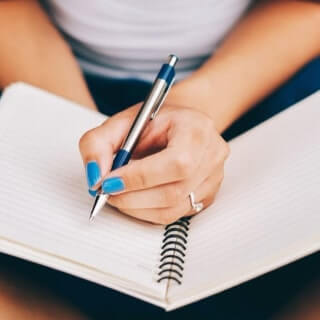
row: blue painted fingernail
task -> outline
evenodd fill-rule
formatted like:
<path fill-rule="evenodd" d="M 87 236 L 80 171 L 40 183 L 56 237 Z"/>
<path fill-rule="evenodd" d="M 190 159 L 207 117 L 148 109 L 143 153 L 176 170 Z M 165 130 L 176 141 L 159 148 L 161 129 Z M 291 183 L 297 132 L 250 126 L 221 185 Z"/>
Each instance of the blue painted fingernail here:
<path fill-rule="evenodd" d="M 123 180 L 119 177 L 112 177 L 103 181 L 102 186 L 102 190 L 106 193 L 112 193 L 121 191 L 125 188 Z"/>
<path fill-rule="evenodd" d="M 95 197 L 97 193 L 97 190 L 88 189 L 89 194 L 93 197 Z"/>
<path fill-rule="evenodd" d="M 94 185 L 98 184 L 97 183 L 101 178 L 101 174 L 99 166 L 96 161 L 89 161 L 86 166 L 86 170 L 87 180 L 89 188 L 90 190 Z"/>

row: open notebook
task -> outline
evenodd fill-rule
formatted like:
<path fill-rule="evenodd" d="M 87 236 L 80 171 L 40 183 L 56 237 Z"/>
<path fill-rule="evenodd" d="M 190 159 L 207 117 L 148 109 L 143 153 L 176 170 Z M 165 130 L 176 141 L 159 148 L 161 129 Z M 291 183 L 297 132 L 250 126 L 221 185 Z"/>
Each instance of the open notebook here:
<path fill-rule="evenodd" d="M 87 193 L 84 169 L 78 150 L 78 140 L 86 130 L 98 125 L 105 119 L 104 115 L 89 111 L 61 98 L 24 84 L 14 84 L 5 91 L 0 101 L 0 251 L 57 269 L 120 291 L 170 310 L 219 292 L 316 251 L 320 248 L 320 121 L 320 92 L 232 141 L 231 146 L 231 155 L 227 163 L 225 180 L 214 204 L 189 221 L 185 220 L 167 228 L 138 221 L 106 207 L 93 223 L 88 223 L 88 216 L 93 200 Z"/>

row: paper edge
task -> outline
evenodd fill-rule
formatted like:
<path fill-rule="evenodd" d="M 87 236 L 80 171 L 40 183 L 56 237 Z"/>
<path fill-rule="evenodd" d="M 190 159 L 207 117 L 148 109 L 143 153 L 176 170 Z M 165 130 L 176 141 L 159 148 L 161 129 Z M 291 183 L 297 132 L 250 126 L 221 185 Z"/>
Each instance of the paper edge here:
<path fill-rule="evenodd" d="M 50 268 L 64 272 L 98 284 L 118 291 L 125 294 L 135 297 L 164 309 L 167 311 L 171 311 L 180 307 L 193 303 L 210 296 L 214 295 L 258 277 L 280 268 L 320 250 L 320 243 L 317 243 L 316 245 L 295 255 L 287 257 L 279 262 L 260 268 L 259 271 L 251 272 L 241 277 L 226 283 L 218 287 L 200 292 L 200 294 L 178 300 L 174 302 L 164 303 L 137 293 L 112 284 L 95 281 L 92 276 L 88 276 L 84 273 L 71 273 L 70 271 L 74 266 L 70 268 L 66 266 L 62 267 L 52 267 L 57 264 L 53 263 L 49 264 L 42 262 L 47 260 L 48 255 L 43 255 L 46 259 L 30 259 L 26 253 L 18 252 L 18 250 L 6 251 L 1 245 L 0 252 L 14 256 L 21 259 L 49 267 Z M 64 98 L 42 89 L 23 82 L 18 82 L 11 84 L 4 89 L 0 101 L 0 105 L 12 94 L 11 91 L 14 91 L 15 95 L 18 91 L 26 92 L 27 88 L 29 95 L 31 89 L 34 93 L 38 93 L 50 95 L 71 105 L 84 108 L 84 106 L 66 99 Z M 274 119 L 274 117 L 283 116 L 287 113 L 294 111 L 294 107 L 320 96 L 320 90 L 302 100 L 296 103 L 289 108 L 282 111 L 280 113 L 247 131 L 231 140 L 234 141 L 241 139 L 256 128 L 263 126 Z M 87 111 L 90 112 L 98 112 L 86 108 Z M 2 244 L 4 240 L 0 238 L 0 244 Z M 57 259 L 57 261 L 61 262 L 61 259 Z"/>
<path fill-rule="evenodd" d="M 89 281 L 105 287 L 111 289 L 152 304 L 165 309 L 166 303 L 150 296 L 144 295 L 137 291 L 128 289 L 110 282 L 112 282 L 112 277 L 109 277 L 105 274 L 100 273 L 97 271 L 91 270 L 76 264 L 69 261 L 63 260 L 58 257 L 55 257 L 49 254 L 44 254 L 27 247 L 17 244 L 0 237 L 0 253 L 15 257 L 27 261 L 44 266 L 51 269 Z M 114 278 L 115 282 L 116 278 Z"/>
<path fill-rule="evenodd" d="M 48 95 L 52 98 L 57 99 L 61 102 L 67 103 L 68 105 L 82 109 L 89 113 L 100 114 L 101 117 L 105 119 L 105 120 L 109 118 L 107 115 L 103 114 L 98 110 L 94 110 L 89 108 L 86 106 L 68 99 L 59 95 L 33 85 L 20 81 L 11 84 L 5 87 L 0 98 L 0 106 L 2 100 L 6 101 L 5 100 L 13 95 L 17 95 L 17 93 L 25 94 L 25 93 L 29 95 L 32 94 L 39 94 L 48 96 Z"/>
<path fill-rule="evenodd" d="M 215 288 L 204 291 L 200 291 L 199 295 L 194 295 L 191 297 L 183 298 L 171 303 L 169 301 L 165 310 L 167 311 L 171 311 L 180 307 L 185 306 L 189 304 L 194 303 L 200 300 L 217 294 L 232 288 L 263 275 L 276 270 L 287 265 L 319 251 L 320 249 L 320 241 L 313 246 L 313 247 L 306 250 L 303 250 L 298 254 L 287 257 L 279 262 L 265 266 L 261 268 L 257 271 L 248 273 L 245 275 Z"/>
<path fill-rule="evenodd" d="M 287 256 L 279 262 L 279 259 L 276 263 L 267 265 L 236 279 L 223 284 L 213 289 L 209 289 L 204 291 L 199 291 L 199 295 L 193 295 L 192 297 L 182 298 L 173 302 L 170 302 L 170 298 L 168 298 L 168 306 L 166 307 L 166 311 L 171 311 L 178 308 L 198 301 L 205 298 L 209 297 L 227 290 L 251 280 L 280 268 L 296 261 L 302 258 L 312 254 L 320 250 L 320 240 L 317 239 L 315 244 L 307 249 L 299 251 L 300 252 L 294 255 Z M 312 94 L 294 104 L 293 105 L 270 118 L 266 120 L 260 124 L 245 132 L 231 140 L 230 142 L 236 141 L 239 139 L 245 139 L 245 135 L 251 134 L 256 129 L 269 124 L 271 122 L 276 118 L 281 117 L 286 117 L 286 114 L 294 112 L 295 108 L 299 108 L 302 104 L 306 104 L 310 101 L 320 101 L 320 89 Z"/>

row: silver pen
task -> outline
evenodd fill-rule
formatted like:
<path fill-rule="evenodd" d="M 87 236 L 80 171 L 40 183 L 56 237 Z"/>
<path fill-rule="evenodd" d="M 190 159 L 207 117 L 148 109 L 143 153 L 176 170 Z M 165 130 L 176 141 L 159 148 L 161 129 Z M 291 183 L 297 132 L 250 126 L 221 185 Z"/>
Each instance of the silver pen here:
<path fill-rule="evenodd" d="M 135 119 L 122 146 L 116 155 L 113 161 L 112 170 L 116 169 L 125 165 L 129 162 L 132 153 L 142 133 L 150 120 L 154 119 L 175 79 L 175 72 L 174 68 L 178 60 L 178 57 L 174 55 L 169 55 L 167 63 L 163 64 L 153 84 L 150 92 L 140 109 L 138 114 Z M 97 192 L 93 206 L 91 211 L 89 220 L 92 221 L 95 217 L 105 205 L 108 199 L 108 194 L 104 193 L 100 186 Z"/>

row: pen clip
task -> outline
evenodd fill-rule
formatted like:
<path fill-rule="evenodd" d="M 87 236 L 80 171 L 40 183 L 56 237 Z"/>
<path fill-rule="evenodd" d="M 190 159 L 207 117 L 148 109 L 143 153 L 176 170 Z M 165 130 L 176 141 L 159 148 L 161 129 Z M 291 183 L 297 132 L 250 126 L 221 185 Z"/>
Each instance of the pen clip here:
<path fill-rule="evenodd" d="M 160 99 L 158 101 L 155 107 L 154 108 L 153 112 L 151 114 L 150 119 L 153 120 L 159 111 L 169 91 L 169 90 L 174 82 L 174 78 L 173 81 L 171 81 L 170 85 L 168 85 L 164 92 L 164 93 Z"/>

